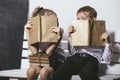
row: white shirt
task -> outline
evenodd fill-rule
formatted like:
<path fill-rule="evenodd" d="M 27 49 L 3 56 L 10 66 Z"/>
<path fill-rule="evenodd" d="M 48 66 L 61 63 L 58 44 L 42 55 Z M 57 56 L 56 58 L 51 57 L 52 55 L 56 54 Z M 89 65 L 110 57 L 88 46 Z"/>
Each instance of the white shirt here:
<path fill-rule="evenodd" d="M 105 46 L 105 48 L 104 49 L 100 48 L 91 47 L 87 47 L 73 46 L 69 46 L 69 51 L 71 55 L 74 55 L 76 53 L 83 53 L 83 52 L 88 54 L 96 58 L 97 58 L 97 59 L 99 62 L 104 61 L 108 64 L 110 63 L 112 54 L 111 53 L 110 47 L 111 45 L 106 43 Z M 70 42 L 67 43 L 70 45 Z"/>

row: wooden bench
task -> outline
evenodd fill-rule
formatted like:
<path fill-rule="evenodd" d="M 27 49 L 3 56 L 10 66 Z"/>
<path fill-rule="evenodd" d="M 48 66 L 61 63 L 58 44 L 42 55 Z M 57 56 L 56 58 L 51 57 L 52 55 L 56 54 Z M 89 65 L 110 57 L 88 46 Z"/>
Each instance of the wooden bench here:
<path fill-rule="evenodd" d="M 6 77 L 7 79 L 5 80 L 15 80 L 13 79 L 22 80 L 28 80 L 26 79 L 27 77 L 26 73 L 27 69 L 12 69 L 10 70 L 6 70 L 0 71 L 0 77 L 4 77 L 2 78 Z"/>
<path fill-rule="evenodd" d="M 0 77 L 4 77 L 9 78 L 5 80 L 27 80 L 26 70 L 28 69 L 13 69 L 11 70 L 6 70 L 0 71 Z M 100 76 L 100 80 L 120 80 L 120 75 L 111 74 L 108 74 Z M 78 75 L 73 75 L 72 78 L 72 80 L 81 80 Z M 40 78 L 37 79 L 40 80 Z M 0 78 L 0 80 L 1 80 L 1 79 Z"/>
<path fill-rule="evenodd" d="M 113 55 L 113 63 L 110 65 L 105 64 L 104 62 L 99 65 L 100 67 L 100 79 L 103 80 L 120 80 L 120 79 L 117 78 L 120 78 L 120 52 L 119 52 Z M 9 78 L 6 80 L 25 80 L 27 79 L 27 75 L 26 73 L 28 66 L 29 68 L 29 63 L 28 56 L 23 56 L 22 60 L 21 69 L 17 69 L 5 70 L 0 71 L 0 75 L 0 80 L 4 80 L 2 79 L 1 78 L 6 77 L 4 78 Z M 69 55 L 67 48 L 67 43 L 66 39 L 63 38 L 62 42 L 62 46 L 66 53 L 66 56 L 70 56 Z M 78 75 L 73 75 L 72 80 L 80 80 L 80 79 Z M 28 49 L 24 47 L 23 48 L 23 53 L 26 54 L 26 51 L 29 53 Z M 39 77 L 38 79 L 40 79 Z M 26 40 L 25 41 L 26 43 Z"/>

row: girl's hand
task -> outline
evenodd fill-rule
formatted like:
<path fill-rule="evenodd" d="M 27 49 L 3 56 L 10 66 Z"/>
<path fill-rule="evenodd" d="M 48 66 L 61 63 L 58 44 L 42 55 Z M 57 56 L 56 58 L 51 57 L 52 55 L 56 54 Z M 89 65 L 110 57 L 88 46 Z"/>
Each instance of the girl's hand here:
<path fill-rule="evenodd" d="M 51 27 L 52 31 L 52 33 L 59 34 L 60 34 L 60 28 L 58 27 Z"/>
<path fill-rule="evenodd" d="M 61 28 L 59 27 L 52 27 L 51 30 L 52 28 L 52 33 L 54 33 L 58 35 L 58 40 L 61 40 L 62 38 L 63 32 Z"/>
<path fill-rule="evenodd" d="M 26 25 L 25 24 L 25 29 L 31 29 L 33 24 L 31 21 L 28 21 Z"/>
<path fill-rule="evenodd" d="M 28 21 L 24 27 L 25 33 L 26 31 L 26 36 L 28 40 L 28 44 L 30 40 L 29 39 L 29 29 L 31 29 L 33 24 L 31 21 Z"/>

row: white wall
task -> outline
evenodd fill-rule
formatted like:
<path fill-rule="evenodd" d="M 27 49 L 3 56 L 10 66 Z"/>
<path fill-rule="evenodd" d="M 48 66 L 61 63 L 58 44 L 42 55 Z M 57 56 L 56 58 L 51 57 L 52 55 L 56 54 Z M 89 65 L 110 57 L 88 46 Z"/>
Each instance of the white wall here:
<path fill-rule="evenodd" d="M 98 14 L 98 19 L 103 20 L 107 21 L 106 22 L 106 28 L 108 32 L 113 32 L 117 30 L 118 29 L 120 29 L 120 23 L 119 25 L 120 17 L 120 10 L 119 3 L 120 5 L 120 0 L 30 0 L 30 6 L 29 4 L 30 10 L 29 12 L 31 16 L 31 13 L 34 9 L 35 7 L 40 6 L 44 7 L 45 8 L 49 8 L 53 10 L 57 13 L 59 19 L 60 27 L 63 27 L 65 31 L 65 35 L 67 33 L 67 29 L 73 19 L 76 19 L 76 11 L 81 7 L 87 5 L 89 5 L 93 7 L 97 10 Z"/>
<path fill-rule="evenodd" d="M 53 10 L 57 13 L 59 19 L 60 27 L 61 27 L 65 30 L 65 34 L 64 35 L 68 34 L 67 33 L 67 29 L 70 24 L 72 20 L 76 19 L 76 11 L 81 7 L 87 5 L 89 5 L 93 7 L 97 10 L 98 14 L 98 19 L 103 20 L 107 21 L 106 22 L 106 28 L 108 32 L 112 32 L 120 34 L 120 30 L 119 32 L 118 29 L 120 29 L 120 10 L 119 8 L 120 0 L 28 0 L 30 1 L 29 10 L 29 15 L 30 17 L 32 12 L 37 6 L 41 6 L 45 8 L 49 8 Z M 119 69 L 118 69 L 120 65 L 120 64 L 117 64 L 113 66 L 108 66 L 109 70 L 108 68 L 107 73 L 120 74 Z M 22 59 L 22 67 L 20 68 L 28 68 L 29 66 L 29 61 L 27 60 Z M 120 53 L 120 45 L 116 44 L 114 48 L 115 48 L 114 51 L 118 51 L 118 53 Z M 28 52 L 23 52 L 23 56 L 28 56 L 29 53 L 30 55 L 30 51 L 26 51 Z M 116 54 L 115 57 L 114 56 L 115 61 L 117 59 L 120 61 L 120 58 L 119 58 L 116 58 L 116 56 L 117 55 L 117 57 L 119 57 L 120 55 L 120 54 L 117 54 Z M 119 34 L 117 38 L 119 43 L 120 41 L 120 37 Z M 27 44 L 27 42 L 25 46 L 25 43 L 23 46 L 27 47 L 26 46 Z M 114 31 L 116 31 L 117 29 L 117 32 Z"/>

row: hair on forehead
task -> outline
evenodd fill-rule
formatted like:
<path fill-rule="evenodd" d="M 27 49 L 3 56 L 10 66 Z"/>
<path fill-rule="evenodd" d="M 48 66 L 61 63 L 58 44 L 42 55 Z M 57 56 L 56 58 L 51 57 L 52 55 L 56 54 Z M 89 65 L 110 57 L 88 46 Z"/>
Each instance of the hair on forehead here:
<path fill-rule="evenodd" d="M 57 15 L 53 10 L 49 9 L 45 9 L 42 7 L 36 7 L 32 14 L 32 17 L 34 17 L 38 15 L 42 15 L 41 16 L 46 14 L 49 15 L 53 15 L 57 16 Z"/>
<path fill-rule="evenodd" d="M 87 12 L 89 15 L 89 17 L 97 17 L 97 13 L 95 9 L 90 6 L 85 6 L 81 7 L 79 10 L 78 8 L 77 14 L 81 12 Z"/>

